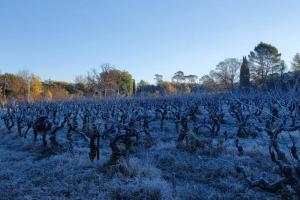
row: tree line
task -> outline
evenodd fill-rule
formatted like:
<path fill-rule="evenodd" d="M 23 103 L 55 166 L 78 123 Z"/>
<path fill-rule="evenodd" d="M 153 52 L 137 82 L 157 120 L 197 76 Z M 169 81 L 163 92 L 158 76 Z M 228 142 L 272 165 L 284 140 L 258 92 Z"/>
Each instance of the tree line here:
<path fill-rule="evenodd" d="M 92 69 L 85 75 L 81 75 L 75 78 L 75 83 L 70 83 L 66 82 L 49 80 L 43 81 L 38 76 L 27 71 L 22 71 L 16 74 L 6 73 L 0 75 L 0 96 L 1 100 L 23 100 L 32 101 L 59 100 L 79 98 L 86 98 L 125 97 L 147 95 L 168 95 L 194 93 L 206 91 L 219 91 L 250 88 L 253 87 L 263 89 L 275 87 L 289 87 L 289 81 L 295 82 L 295 75 L 299 75 L 300 69 L 300 53 L 296 54 L 291 63 L 291 72 L 287 72 L 288 67 L 284 60 L 281 58 L 281 54 L 277 48 L 273 45 L 261 42 L 246 56 L 241 60 L 237 58 L 227 58 L 217 64 L 215 69 L 211 70 L 209 74 L 204 75 L 200 78 L 196 75 L 190 74 L 186 75 L 183 71 L 176 71 L 170 81 L 163 80 L 163 75 L 157 74 L 154 77 L 156 84 L 150 84 L 143 80 L 136 84 L 132 76 L 129 72 L 120 70 L 116 67 L 109 64 L 105 64 L 101 65 L 100 69 Z"/>
<path fill-rule="evenodd" d="M 93 69 L 86 75 L 79 76 L 75 78 L 75 83 L 49 80 L 43 81 L 36 75 L 27 71 L 22 71 L 16 74 L 4 73 L 6 74 L 0 74 L 0 97 L 2 101 L 6 100 L 29 101 L 38 101 L 61 100 L 81 98 L 93 98 L 119 96 L 130 96 L 134 93 L 135 83 L 130 73 L 116 69 L 116 68 L 108 64 L 103 64 L 100 71 Z"/>
<path fill-rule="evenodd" d="M 286 89 L 295 83 L 296 79 L 300 72 L 300 54 L 298 53 L 295 55 L 291 63 L 291 71 L 288 73 L 288 67 L 284 60 L 281 58 L 281 54 L 275 46 L 262 42 L 260 42 L 249 55 L 244 57 L 240 60 L 236 58 L 227 58 L 217 64 L 215 69 L 211 70 L 209 74 L 204 75 L 200 78 L 196 75 L 185 75 L 183 71 L 177 71 L 169 82 L 163 80 L 163 76 L 159 74 L 155 74 L 156 86 L 147 84 L 144 80 L 137 84 L 140 88 L 136 91 L 140 93 L 165 94 L 184 93 L 210 91 L 218 91 L 253 88 L 260 89 L 270 89 L 274 88 L 281 89 Z"/>

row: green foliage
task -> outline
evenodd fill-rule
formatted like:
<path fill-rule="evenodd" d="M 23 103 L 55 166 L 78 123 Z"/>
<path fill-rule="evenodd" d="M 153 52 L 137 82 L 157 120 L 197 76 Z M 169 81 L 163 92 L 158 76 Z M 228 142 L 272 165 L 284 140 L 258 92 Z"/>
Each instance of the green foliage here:
<path fill-rule="evenodd" d="M 1 80 L 3 80 L 1 84 L 3 89 L 4 87 L 5 89 L 5 91 L 3 91 L 3 95 L 5 92 L 5 95 L 9 98 L 20 100 L 25 98 L 27 93 L 27 85 L 25 80 L 21 77 L 17 75 L 7 73 L 0 76 Z"/>
<path fill-rule="evenodd" d="M 281 65 L 281 55 L 276 47 L 275 47 L 270 44 L 265 43 L 261 42 L 253 49 L 255 50 L 250 52 L 249 58 L 251 65 L 252 76 L 253 80 L 257 81 L 258 84 L 262 84 L 264 86 L 266 85 L 267 77 L 271 74 L 280 73 Z"/>
<path fill-rule="evenodd" d="M 121 81 L 120 86 L 121 90 L 120 92 L 122 95 L 131 96 L 133 92 L 133 80 L 131 74 L 128 73 L 130 72 L 121 72 Z"/>
<path fill-rule="evenodd" d="M 89 78 L 89 82 L 96 91 L 99 90 L 102 94 L 104 97 L 119 95 L 124 96 L 128 96 L 132 95 L 133 89 L 133 82 L 132 77 L 130 73 L 125 71 L 121 71 L 107 64 L 104 66 L 102 66 L 102 71 L 99 75 L 96 73 L 93 78 Z"/>
<path fill-rule="evenodd" d="M 185 76 L 183 71 L 179 71 L 177 72 L 176 72 L 172 78 L 172 80 L 176 82 L 181 83 L 185 81 Z"/>
<path fill-rule="evenodd" d="M 248 62 L 246 57 L 243 57 L 243 60 L 240 71 L 240 88 L 246 88 L 250 86 L 250 71 Z"/>

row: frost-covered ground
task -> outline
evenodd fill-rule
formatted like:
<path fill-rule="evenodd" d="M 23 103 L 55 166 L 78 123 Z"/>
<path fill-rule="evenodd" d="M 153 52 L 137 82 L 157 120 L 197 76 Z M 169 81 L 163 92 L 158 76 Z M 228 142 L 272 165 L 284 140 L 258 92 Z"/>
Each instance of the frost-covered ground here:
<path fill-rule="evenodd" d="M 205 147 L 196 153 L 191 153 L 180 148 L 176 148 L 176 134 L 170 123 L 163 132 L 158 130 L 159 125 L 154 123 L 151 127 L 151 133 L 155 140 L 152 146 L 139 145 L 130 152 L 129 156 L 125 158 L 116 166 L 108 167 L 104 165 L 110 156 L 110 150 L 104 140 L 101 144 L 101 157 L 99 161 L 91 162 L 88 158 L 88 146 L 80 143 L 78 139 L 74 155 L 63 149 L 50 157 L 49 150 L 43 147 L 41 141 L 33 145 L 32 135 L 30 131 L 30 137 L 26 139 L 18 137 L 14 132 L 9 133 L 1 125 L 0 140 L 0 199 L 6 200 L 11 199 L 126 199 L 130 200 L 139 199 L 280 199 L 286 196 L 292 196 L 289 188 L 279 194 L 271 194 L 256 188 L 249 187 L 243 177 L 236 172 L 234 165 L 238 163 L 245 166 L 250 177 L 254 179 L 264 177 L 271 182 L 278 179 L 276 168 L 270 159 L 267 149 L 267 138 L 240 140 L 245 150 L 244 156 L 238 155 L 233 139 L 230 138 L 220 146 L 216 140 L 211 147 Z M 66 134 L 65 130 L 58 134 Z"/>

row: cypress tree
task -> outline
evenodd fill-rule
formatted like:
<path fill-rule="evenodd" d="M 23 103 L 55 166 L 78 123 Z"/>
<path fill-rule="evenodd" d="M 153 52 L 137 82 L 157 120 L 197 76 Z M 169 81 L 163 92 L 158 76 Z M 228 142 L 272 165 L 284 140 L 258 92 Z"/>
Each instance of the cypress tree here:
<path fill-rule="evenodd" d="M 132 95 L 135 96 L 136 92 L 136 83 L 134 78 L 133 81 L 133 88 Z"/>
<path fill-rule="evenodd" d="M 243 60 L 240 71 L 240 88 L 246 88 L 250 86 L 250 74 L 249 65 L 246 57 L 243 57 Z"/>

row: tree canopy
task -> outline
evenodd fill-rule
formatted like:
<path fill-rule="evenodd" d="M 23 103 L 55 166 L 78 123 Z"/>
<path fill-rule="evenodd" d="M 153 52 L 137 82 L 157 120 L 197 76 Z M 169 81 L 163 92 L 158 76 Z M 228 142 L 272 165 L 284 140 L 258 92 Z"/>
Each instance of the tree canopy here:
<path fill-rule="evenodd" d="M 251 51 L 249 56 L 249 60 L 251 64 L 251 69 L 253 80 L 257 81 L 258 84 L 263 84 L 261 85 L 265 86 L 267 79 L 268 75 L 276 73 L 280 73 L 281 58 L 281 54 L 279 52 L 277 48 L 270 44 L 265 43 L 261 42 L 255 47 L 253 51 Z"/>

